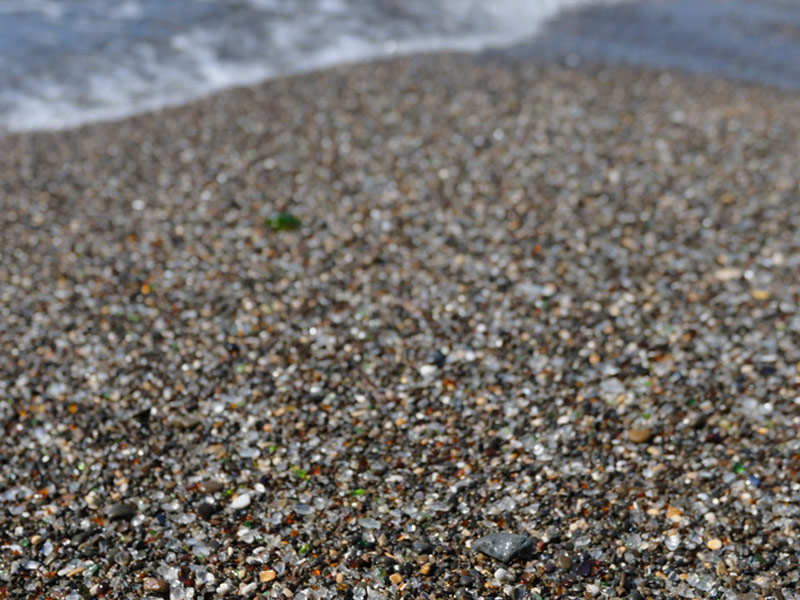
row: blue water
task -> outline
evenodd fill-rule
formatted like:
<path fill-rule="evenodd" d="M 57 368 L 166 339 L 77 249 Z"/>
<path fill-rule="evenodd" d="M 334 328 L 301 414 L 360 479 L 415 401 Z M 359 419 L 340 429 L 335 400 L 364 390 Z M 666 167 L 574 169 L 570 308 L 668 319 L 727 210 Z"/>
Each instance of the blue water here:
<path fill-rule="evenodd" d="M 642 0 L 630 2 L 605 0 L 0 0 L 0 131 L 66 127 L 189 101 L 220 89 L 330 65 L 416 51 L 493 49 L 519 57 L 533 56 L 580 62 L 613 61 L 672 67 L 800 89 L 800 0 Z"/>
<path fill-rule="evenodd" d="M 800 90 L 800 0 L 664 0 L 590 6 L 562 15 L 551 22 L 542 34 L 507 51 L 517 57 L 538 56 L 585 63 L 602 62 L 627 63 L 677 69 Z"/>

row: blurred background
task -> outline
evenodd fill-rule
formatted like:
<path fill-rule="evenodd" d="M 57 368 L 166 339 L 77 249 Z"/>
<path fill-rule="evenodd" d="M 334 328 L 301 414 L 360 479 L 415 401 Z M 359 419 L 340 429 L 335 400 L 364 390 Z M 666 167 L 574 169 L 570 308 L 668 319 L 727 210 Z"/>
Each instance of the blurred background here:
<path fill-rule="evenodd" d="M 669 67 L 792 88 L 800 87 L 800 2 L 793 0 L 641 0 L 635 2 L 567 0 L 171 0 L 0 0 L 0 132 L 61 128 L 189 101 L 226 87 L 250 84 L 269 78 L 348 62 L 422 51 L 487 51 L 522 58 L 557 60 L 573 66 L 609 61 Z"/>

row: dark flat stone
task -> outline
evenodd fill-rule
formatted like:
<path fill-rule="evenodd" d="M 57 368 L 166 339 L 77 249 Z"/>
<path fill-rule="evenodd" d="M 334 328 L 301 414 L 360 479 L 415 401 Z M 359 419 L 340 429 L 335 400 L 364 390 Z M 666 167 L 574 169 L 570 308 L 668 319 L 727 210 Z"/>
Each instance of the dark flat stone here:
<path fill-rule="evenodd" d="M 206 520 L 210 519 L 213 515 L 217 513 L 221 510 L 221 506 L 214 502 L 202 502 L 197 508 L 197 514 L 202 518 Z"/>
<path fill-rule="evenodd" d="M 136 514 L 136 510 L 128 504 L 122 503 L 111 506 L 107 513 L 110 520 L 129 520 Z"/>
<path fill-rule="evenodd" d="M 583 577 L 589 577 L 592 573 L 594 565 L 594 560 L 590 559 L 585 559 L 578 567 L 577 574 Z"/>
<path fill-rule="evenodd" d="M 477 540 L 472 546 L 474 551 L 480 552 L 507 564 L 518 558 L 524 557 L 533 553 L 534 547 L 533 539 L 526 535 L 513 534 L 506 532 L 495 532 Z"/>

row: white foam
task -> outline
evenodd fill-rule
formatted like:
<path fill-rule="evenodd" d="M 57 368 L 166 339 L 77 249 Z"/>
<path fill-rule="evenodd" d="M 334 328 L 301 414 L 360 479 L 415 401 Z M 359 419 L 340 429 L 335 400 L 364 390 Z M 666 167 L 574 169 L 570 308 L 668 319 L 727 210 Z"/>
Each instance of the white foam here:
<path fill-rule="evenodd" d="M 50 0 L 8 0 L 2 4 L 2 11 L 9 14 L 26 12 L 31 13 L 39 13 L 51 19 L 57 19 L 63 16 L 64 11 L 64 7 L 56 1 Z"/>
<path fill-rule="evenodd" d="M 140 4 L 133 0 L 122 2 L 119 6 L 111 8 L 110 16 L 114 18 L 129 20 L 140 18 L 143 14 L 143 10 Z"/>

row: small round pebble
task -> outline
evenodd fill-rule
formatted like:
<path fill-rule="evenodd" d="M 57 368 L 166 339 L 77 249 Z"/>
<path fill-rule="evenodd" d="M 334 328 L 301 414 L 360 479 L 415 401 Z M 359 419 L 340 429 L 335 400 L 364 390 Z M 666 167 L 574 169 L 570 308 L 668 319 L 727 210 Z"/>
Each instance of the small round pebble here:
<path fill-rule="evenodd" d="M 269 569 L 268 570 L 264 570 L 259 573 L 259 582 L 266 583 L 272 581 L 276 579 L 277 575 L 276 571 Z"/>
<path fill-rule="evenodd" d="M 209 494 L 215 493 L 224 488 L 224 484 L 217 480 L 213 479 L 209 479 L 203 481 L 198 484 L 198 489 L 202 492 Z"/>
<path fill-rule="evenodd" d="M 652 433 L 650 429 L 644 428 L 635 428 L 628 431 L 628 436 L 629 440 L 635 443 L 644 443 L 648 441 L 651 437 Z"/>
<path fill-rule="evenodd" d="M 246 493 L 236 495 L 230 504 L 231 508 L 236 509 L 241 509 L 246 507 L 250 505 L 251 499 L 250 494 Z"/>
<path fill-rule="evenodd" d="M 566 554 L 560 554 L 556 559 L 556 563 L 559 568 L 563 570 L 568 570 L 573 566 L 573 562 L 570 556 Z"/>
<path fill-rule="evenodd" d="M 722 546 L 722 541 L 718 538 L 713 538 L 709 540 L 708 540 L 706 544 L 709 549 L 714 551 L 719 550 Z"/>

